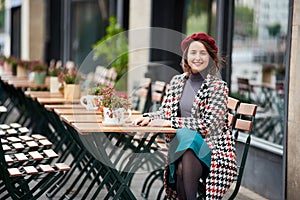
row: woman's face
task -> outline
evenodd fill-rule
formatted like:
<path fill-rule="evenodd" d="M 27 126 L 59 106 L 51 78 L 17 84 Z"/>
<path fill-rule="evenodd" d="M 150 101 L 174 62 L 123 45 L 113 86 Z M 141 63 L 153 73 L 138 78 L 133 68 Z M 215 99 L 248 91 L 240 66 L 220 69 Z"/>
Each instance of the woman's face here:
<path fill-rule="evenodd" d="M 187 54 L 187 58 L 188 64 L 190 67 L 192 73 L 198 73 L 202 71 L 207 68 L 208 64 L 209 64 L 210 56 L 205 47 L 201 42 L 197 41 L 193 41 L 190 45 Z"/>

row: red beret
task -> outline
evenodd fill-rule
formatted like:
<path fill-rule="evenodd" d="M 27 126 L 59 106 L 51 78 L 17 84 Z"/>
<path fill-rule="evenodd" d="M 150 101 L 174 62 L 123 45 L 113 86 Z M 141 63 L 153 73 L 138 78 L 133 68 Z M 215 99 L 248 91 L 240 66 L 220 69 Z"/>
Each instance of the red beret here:
<path fill-rule="evenodd" d="M 218 47 L 217 47 L 214 39 L 205 33 L 203 32 L 198 32 L 200 33 L 195 33 L 185 38 L 181 43 L 181 48 L 182 52 L 184 52 L 188 45 L 193 41 L 203 41 L 205 42 L 213 48 L 216 52 L 217 54 L 218 50 Z"/>

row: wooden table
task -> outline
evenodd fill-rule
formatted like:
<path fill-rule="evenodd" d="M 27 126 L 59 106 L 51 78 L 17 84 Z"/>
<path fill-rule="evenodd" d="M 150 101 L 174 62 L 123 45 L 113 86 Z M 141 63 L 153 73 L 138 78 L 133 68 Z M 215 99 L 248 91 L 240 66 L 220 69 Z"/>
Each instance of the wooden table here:
<path fill-rule="evenodd" d="M 125 124 L 121 126 L 104 126 L 101 122 L 93 123 L 86 123 L 72 122 L 71 125 L 77 133 L 79 138 L 87 150 L 98 160 L 103 164 L 107 171 L 106 175 L 110 175 L 116 177 L 111 183 L 108 179 L 107 181 L 113 186 L 108 189 L 107 195 L 114 193 L 113 199 L 137 199 L 132 191 L 130 187 L 130 183 L 134 177 L 134 174 L 143 169 L 147 166 L 151 166 L 155 169 L 162 169 L 165 163 L 165 154 L 158 151 L 153 152 L 152 148 L 156 138 L 160 133 L 171 134 L 176 134 L 176 129 L 166 127 L 134 126 L 130 124 Z M 103 186 L 99 184 L 97 189 L 102 190 Z M 140 136 L 136 138 L 137 134 Z M 135 191 L 138 188 L 134 188 Z M 107 199 L 110 196 L 106 196 Z"/>
<path fill-rule="evenodd" d="M 68 138 L 68 140 L 63 139 L 72 143 L 65 143 L 71 145 L 75 144 L 79 146 L 75 148 L 80 150 L 80 155 L 74 159 L 79 160 L 79 156 L 84 155 L 88 155 L 93 157 L 93 163 L 89 163 L 83 162 L 86 169 L 81 167 L 82 163 L 78 163 L 78 168 L 84 172 L 81 176 L 87 178 L 91 178 L 90 168 L 96 167 L 98 168 L 92 172 L 94 177 L 96 175 L 102 178 L 94 178 L 99 181 L 98 185 L 91 185 L 87 188 L 95 187 L 97 192 L 105 188 L 108 190 L 105 194 L 107 199 L 138 199 L 134 195 L 130 187 L 130 183 L 135 173 L 140 169 L 142 164 L 153 161 L 153 166 L 159 163 L 150 148 L 154 142 L 157 135 L 161 133 L 169 134 L 174 134 L 177 130 L 169 127 L 146 127 L 134 126 L 130 123 L 126 123 L 121 126 L 107 126 L 102 124 L 101 120 L 102 116 L 99 111 L 90 111 L 77 107 L 79 105 L 79 99 L 66 100 L 62 97 L 50 97 L 45 93 L 28 93 L 33 98 L 35 103 L 41 103 L 34 109 L 39 109 L 43 110 L 42 114 L 46 117 L 55 117 L 55 122 L 49 121 L 56 129 L 59 134 L 57 138 Z M 60 107 L 53 108 L 49 106 L 53 112 L 45 112 L 44 108 L 50 104 L 61 104 Z M 144 137 L 136 141 L 134 137 L 141 133 Z M 138 117 L 141 113 L 134 111 L 132 117 Z M 76 104 L 76 110 L 69 105 L 64 105 L 67 104 Z M 61 126 L 55 126 L 55 123 L 59 124 Z M 83 156 L 81 160 L 86 159 Z M 67 130 L 63 130 L 66 126 Z M 65 133 L 68 137 L 64 137 Z M 96 193 L 92 195 L 98 196 Z M 107 184 L 110 187 L 106 188 Z M 86 154 L 84 152 L 90 152 Z"/>
<path fill-rule="evenodd" d="M 25 89 L 30 88 L 49 88 L 50 86 L 49 82 L 45 82 L 44 84 L 35 84 L 34 82 L 27 79 L 19 79 L 21 78 L 14 79 L 10 78 L 7 82 L 8 84 L 12 85 L 16 88 L 27 88 Z"/>
<path fill-rule="evenodd" d="M 45 104 L 44 107 L 48 110 L 53 111 L 55 109 L 85 109 L 82 105 L 78 103 L 79 104 L 73 103 L 65 103 L 63 104 Z"/>
<path fill-rule="evenodd" d="M 64 114 L 60 115 L 61 119 L 67 123 L 71 125 L 71 124 L 76 123 L 98 123 L 102 122 L 103 118 L 102 115 L 79 115 L 81 114 L 71 115 Z M 131 123 L 131 120 L 133 120 L 138 117 L 140 116 L 138 115 L 133 115 L 132 114 L 130 122 L 129 120 L 128 123 Z"/>
<path fill-rule="evenodd" d="M 108 132 L 108 133 L 112 132 L 121 133 L 135 133 L 133 132 L 146 133 L 150 132 L 153 133 L 167 133 L 172 134 L 176 133 L 176 129 L 169 127 L 165 127 L 137 126 L 132 125 L 129 123 L 120 126 L 104 125 L 101 123 L 81 123 L 73 122 L 72 125 L 80 134 L 86 134 L 98 132 L 99 133 L 104 133 Z"/>
<path fill-rule="evenodd" d="M 71 109 L 67 108 L 54 108 L 54 112 L 58 114 L 59 115 L 99 115 L 103 113 L 98 110 L 88 110 L 84 108 Z"/>
<path fill-rule="evenodd" d="M 34 99 L 39 98 L 62 98 L 63 96 L 63 94 L 61 93 L 52 93 L 49 91 L 25 91 L 25 95 L 26 95 Z"/>
<path fill-rule="evenodd" d="M 57 113 L 59 115 L 99 115 L 103 113 L 98 110 L 88 110 L 84 108 L 67 108 L 61 107 L 63 108 L 55 108 L 53 109 L 55 113 Z M 140 115 L 141 113 L 137 111 L 131 111 L 132 115 Z M 125 112 L 126 117 L 128 114 L 128 112 Z"/>
<path fill-rule="evenodd" d="M 56 97 L 50 98 L 52 97 L 46 98 L 44 98 L 40 97 L 42 98 L 37 98 L 37 100 L 39 103 L 43 105 L 48 104 L 56 104 L 71 103 L 80 103 L 80 99 L 66 99 L 63 97 Z"/>

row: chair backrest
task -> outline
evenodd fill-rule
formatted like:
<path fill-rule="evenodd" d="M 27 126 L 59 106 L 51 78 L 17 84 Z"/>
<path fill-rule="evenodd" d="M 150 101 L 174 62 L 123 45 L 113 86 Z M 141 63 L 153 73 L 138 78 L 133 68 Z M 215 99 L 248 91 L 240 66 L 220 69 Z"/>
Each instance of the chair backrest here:
<path fill-rule="evenodd" d="M 151 86 L 150 88 L 151 83 L 151 79 L 149 78 L 144 78 L 144 79 L 140 81 L 139 85 L 134 89 L 131 96 L 132 102 L 132 108 L 143 113 L 148 111 L 149 108 L 151 103 L 150 101 L 151 93 L 150 94 Z"/>
<path fill-rule="evenodd" d="M 235 120 L 235 114 L 236 116 L 238 106 L 240 101 L 239 100 L 232 97 L 228 97 L 227 106 L 229 112 L 228 115 L 228 124 L 232 126 L 234 124 Z"/>
<path fill-rule="evenodd" d="M 241 103 L 238 109 L 237 114 L 239 118 L 237 118 L 235 126 L 235 129 L 240 130 L 251 132 L 252 131 L 252 127 L 255 115 L 256 115 L 257 105 L 253 104 L 243 103 Z"/>
<path fill-rule="evenodd" d="M 99 84 L 102 85 L 113 87 L 115 85 L 116 77 L 117 79 L 117 74 L 114 68 L 112 68 L 108 69 L 102 66 L 97 66 L 95 72 L 94 77 L 94 81 Z"/>
<path fill-rule="evenodd" d="M 237 78 L 238 89 L 238 93 L 244 95 L 250 95 L 251 89 L 250 82 L 249 84 L 249 79 L 247 78 Z"/>
<path fill-rule="evenodd" d="M 150 110 L 155 111 L 156 111 L 162 102 L 165 93 L 166 83 L 167 82 L 159 81 L 155 81 L 151 86 L 151 93 L 152 109 Z"/>
<path fill-rule="evenodd" d="M 155 81 L 152 85 L 152 101 L 157 103 L 161 103 L 165 90 L 166 84 L 166 82 L 160 81 Z"/>

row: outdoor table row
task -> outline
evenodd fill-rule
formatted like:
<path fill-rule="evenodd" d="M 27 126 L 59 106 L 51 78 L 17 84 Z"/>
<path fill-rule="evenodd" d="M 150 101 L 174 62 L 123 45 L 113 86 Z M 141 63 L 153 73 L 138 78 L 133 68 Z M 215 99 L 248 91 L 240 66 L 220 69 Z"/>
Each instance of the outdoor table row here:
<path fill-rule="evenodd" d="M 66 102 L 58 100 L 64 97 L 55 97 L 56 101 L 54 104 L 53 98 L 46 97 L 46 93 L 27 92 L 27 95 L 32 96 L 47 110 L 56 114 L 68 128 L 69 131 L 73 131 L 73 134 L 77 134 L 78 138 L 83 144 L 86 149 L 101 163 L 106 166 L 107 173 L 105 173 L 106 177 L 109 174 L 117 179 L 112 182 L 110 181 L 104 181 L 104 183 L 99 185 L 98 184 L 99 190 L 104 188 L 103 185 L 105 183 L 111 185 L 111 187 L 107 192 L 106 197 L 112 197 L 116 199 L 123 197 L 127 199 L 137 199 L 130 188 L 130 184 L 135 173 L 145 164 L 149 165 L 152 160 L 155 160 L 154 165 L 151 170 L 163 167 L 163 153 L 158 156 L 150 153 L 153 144 L 157 135 L 164 133 L 167 134 L 174 134 L 176 130 L 169 127 L 144 127 L 131 125 L 131 121 L 129 121 L 121 125 L 103 125 L 102 122 L 103 118 L 100 111 L 96 110 L 88 110 L 81 106 L 78 100 Z M 132 120 L 142 115 L 137 111 L 132 111 L 131 119 Z M 136 135 L 139 135 L 140 139 L 137 140 Z M 60 105 L 56 103 L 60 101 Z M 121 142 L 123 145 L 119 146 Z M 159 162 L 156 161 L 160 158 Z"/>
<path fill-rule="evenodd" d="M 50 128 L 46 127 L 49 124 L 55 128 L 48 134 L 58 152 L 64 154 L 61 159 L 64 161 L 68 155 L 72 155 L 73 159 L 70 164 L 71 168 L 77 169 L 82 170 L 63 195 L 75 197 L 81 191 L 83 184 L 86 184 L 86 180 L 91 178 L 91 174 L 93 174 L 93 179 L 83 196 L 89 195 L 97 182 L 98 184 L 97 188 L 90 199 L 97 199 L 100 192 L 107 191 L 101 195 L 107 199 L 111 198 L 116 199 L 122 198 L 129 199 L 137 199 L 130 186 L 133 176 L 138 170 L 147 168 L 147 173 L 155 169 L 162 168 L 164 164 L 164 154 L 159 152 L 153 153 L 152 145 L 154 144 L 157 136 L 162 133 L 167 134 L 174 134 L 176 130 L 169 127 L 143 127 L 131 125 L 131 121 L 142 114 L 137 111 L 132 111 L 131 119 L 124 124 L 120 125 L 102 125 L 103 118 L 100 111 L 96 110 L 88 110 L 80 104 L 80 99 L 76 99 L 66 100 L 61 93 L 51 93 L 48 91 L 32 91 L 28 88 L 37 87 L 32 82 L 9 76 L 1 77 L 1 80 L 11 86 L 24 92 L 23 96 L 19 94 L 14 94 L 23 105 L 20 109 L 25 109 L 26 117 L 29 115 L 31 123 L 39 123 L 38 128 L 44 131 Z M 67 176 L 50 189 L 48 196 L 53 198 L 72 176 L 74 170 L 72 169 Z M 74 185 L 81 183 L 76 189 Z M 71 190 L 77 190 L 72 195 Z M 80 178 L 85 179 L 80 182 Z"/>

